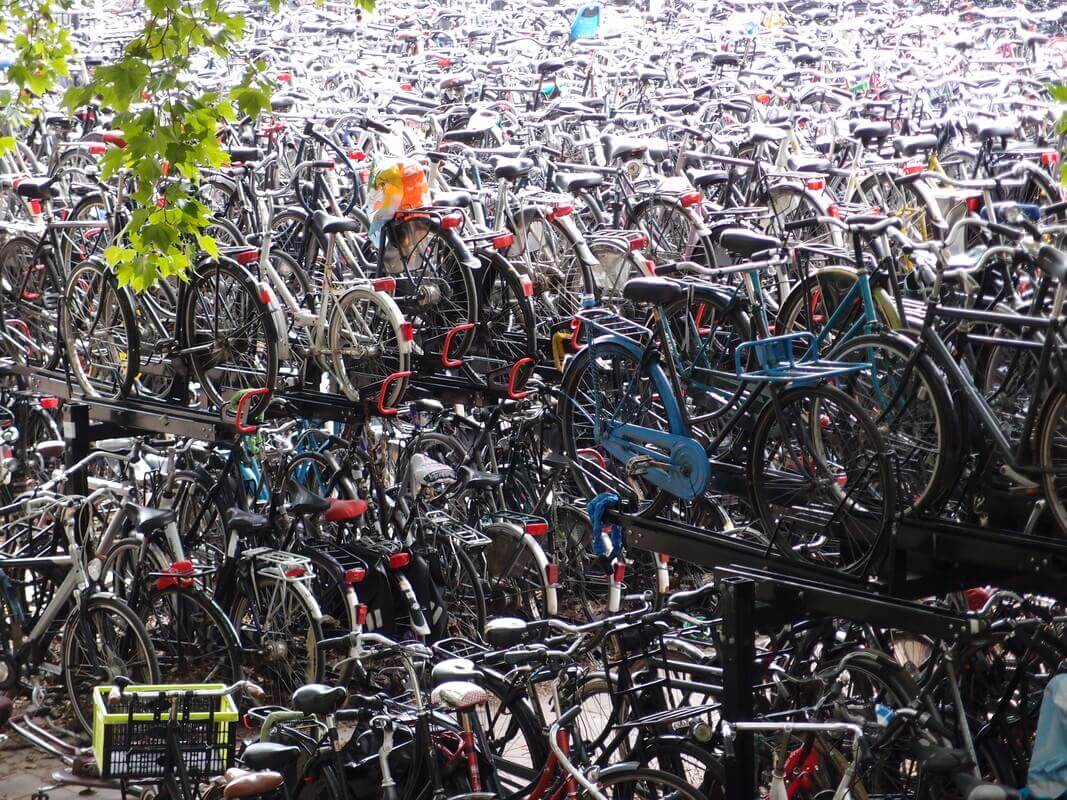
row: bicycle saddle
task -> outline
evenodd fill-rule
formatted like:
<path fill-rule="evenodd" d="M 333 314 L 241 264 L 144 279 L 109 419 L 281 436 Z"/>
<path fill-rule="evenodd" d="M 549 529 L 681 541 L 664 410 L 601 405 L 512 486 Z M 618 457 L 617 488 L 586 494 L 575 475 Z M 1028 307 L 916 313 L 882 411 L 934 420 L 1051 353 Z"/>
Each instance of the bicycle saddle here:
<path fill-rule="evenodd" d="M 477 471 L 467 465 L 459 468 L 458 474 L 459 480 L 465 487 L 482 488 L 493 488 L 502 484 L 504 479 L 502 474 Z"/>
<path fill-rule="evenodd" d="M 796 157 L 793 161 L 792 170 L 796 172 L 826 174 L 833 168 L 829 160 L 821 157 Z"/>
<path fill-rule="evenodd" d="M 956 774 L 956 783 L 962 797 L 966 800 L 1019 800 L 1022 796 L 1019 790 L 1005 785 L 981 781 L 969 773 Z"/>
<path fill-rule="evenodd" d="M 781 246 L 781 242 L 775 237 L 762 234 L 745 228 L 732 227 L 720 232 L 718 242 L 720 246 L 731 253 L 748 259 L 756 254 L 771 250 L 778 250 Z"/>
<path fill-rule="evenodd" d="M 358 499 L 341 500 L 333 498 L 329 499 L 330 506 L 326 513 L 324 518 L 330 522 L 338 522 L 349 521 L 357 518 L 363 515 L 368 509 L 368 505 L 365 501 Z"/>
<path fill-rule="evenodd" d="M 996 120 L 977 122 L 973 123 L 969 126 L 972 130 L 976 139 L 983 143 L 992 139 L 1013 137 L 1015 134 L 1017 125 L 1015 121 L 1010 119 L 1000 119 Z"/>
<path fill-rule="evenodd" d="M 473 82 L 474 76 L 468 72 L 462 72 L 446 77 L 440 81 L 439 86 L 441 89 L 445 89 L 461 87 Z"/>
<path fill-rule="evenodd" d="M 226 526 L 228 531 L 232 531 L 243 537 L 271 531 L 274 527 L 271 521 L 267 516 L 239 509 L 231 509 L 227 515 Z"/>
<path fill-rule="evenodd" d="M 514 180 L 530 173 L 535 166 L 532 160 L 524 158 L 509 158 L 499 157 L 495 160 L 494 167 L 494 174 L 498 179 L 509 180 Z"/>
<path fill-rule="evenodd" d="M 875 215 L 850 215 L 844 219 L 844 223 L 851 229 L 870 236 L 880 235 L 888 229 L 892 227 L 898 228 L 902 227 L 902 222 L 898 217 L 892 216 L 887 217 Z"/>
<path fill-rule="evenodd" d="M 292 705 L 294 709 L 308 715 L 325 716 L 333 713 L 344 703 L 348 696 L 347 690 L 342 686 L 333 687 L 312 683 L 299 688 L 292 695 Z"/>
<path fill-rule="evenodd" d="M 431 205 L 435 207 L 462 208 L 467 208 L 471 206 L 472 198 L 469 192 L 461 190 L 445 192 L 438 192 L 432 201 Z"/>
<path fill-rule="evenodd" d="M 1049 244 L 1042 244 L 1035 259 L 1037 267 L 1059 281 L 1063 281 L 1067 276 L 1067 258 L 1061 250 Z"/>
<path fill-rule="evenodd" d="M 312 226 L 323 234 L 333 234 L 347 232 L 359 232 L 362 227 L 361 223 L 357 220 L 345 217 L 338 217 L 332 216 L 321 210 L 316 210 L 312 217 Z"/>
<path fill-rule="evenodd" d="M 151 508 L 128 502 L 123 504 L 123 509 L 136 531 L 146 535 L 162 529 L 177 518 L 173 510 Z"/>
<path fill-rule="evenodd" d="M 853 136 L 865 144 L 883 141 L 891 135 L 892 131 L 892 127 L 889 122 L 879 121 L 872 122 L 861 122 L 853 126 L 851 131 Z"/>
<path fill-rule="evenodd" d="M 548 59 L 539 63 L 536 68 L 538 73 L 543 76 L 549 76 L 559 71 L 564 68 L 565 64 L 561 59 Z"/>
<path fill-rule="evenodd" d="M 556 185 L 562 192 L 571 192 L 575 190 L 595 188 L 603 183 L 603 174 L 587 172 L 565 173 L 557 172 L 554 177 Z"/>
<path fill-rule="evenodd" d="M 51 199 L 59 195 L 58 190 L 53 187 L 48 179 L 21 179 L 14 186 L 15 194 L 26 199 L 41 200 Z"/>
<path fill-rule="evenodd" d="M 284 780 L 281 774 L 273 771 L 259 772 L 251 772 L 234 768 L 226 771 L 226 785 L 223 791 L 224 799 L 264 795 L 273 792 L 283 785 Z"/>
<path fill-rule="evenodd" d="M 728 182 L 729 177 L 728 172 L 724 170 L 694 170 L 689 171 L 689 177 L 694 186 L 698 188 L 703 188 L 711 185 Z"/>
<path fill-rule="evenodd" d="M 687 292 L 686 287 L 663 278 L 635 278 L 628 281 L 623 288 L 623 298 L 639 303 L 646 303 L 660 305 L 665 305 L 683 298 Z"/>
<path fill-rule="evenodd" d="M 666 143 L 660 140 L 610 135 L 605 135 L 600 138 L 606 150 L 609 160 L 632 159 L 640 156 L 648 152 L 654 157 L 663 158 L 667 153 Z"/>
<path fill-rule="evenodd" d="M 937 146 L 938 138 L 935 134 L 921 134 L 912 136 L 898 137 L 893 141 L 893 147 L 896 154 L 901 157 L 913 157 L 921 153 L 929 152 Z"/>
<path fill-rule="evenodd" d="M 922 770 L 934 774 L 950 774 L 970 770 L 974 765 L 967 751 L 962 749 L 938 746 L 928 746 L 918 745 L 918 754 Z"/>
<path fill-rule="evenodd" d="M 797 53 L 792 56 L 792 61 L 796 66 L 807 65 L 815 65 L 823 59 L 821 54 L 808 51 L 803 52 Z"/>
<path fill-rule="evenodd" d="M 785 138 L 789 133 L 783 128 L 757 124 L 750 127 L 746 139 L 747 142 L 754 144 L 779 141 Z"/>
<path fill-rule="evenodd" d="M 262 159 L 262 154 L 259 148 L 253 147 L 230 147 L 227 151 L 230 156 L 232 163 L 240 163 L 257 162 Z"/>
<path fill-rule="evenodd" d="M 524 641 L 528 630 L 526 621 L 512 617 L 500 617 L 488 621 L 485 626 L 485 640 L 490 646 L 501 649 L 516 646 Z"/>
<path fill-rule="evenodd" d="M 488 700 L 488 695 L 480 686 L 469 681 L 449 681 L 434 688 L 431 694 L 431 699 L 434 703 L 446 705 L 455 710 L 464 710 L 485 704 Z"/>
<path fill-rule="evenodd" d="M 297 485 L 292 492 L 288 507 L 293 514 L 301 516 L 317 515 L 327 511 L 330 507 L 330 501 L 311 492 L 304 487 Z"/>
<path fill-rule="evenodd" d="M 739 64 L 740 60 L 737 54 L 729 52 L 724 53 L 720 52 L 713 55 L 711 59 L 712 66 L 735 66 Z"/>
<path fill-rule="evenodd" d="M 433 667 L 431 674 L 432 683 L 436 686 L 451 681 L 460 681 L 477 682 L 481 675 L 473 661 L 463 658 L 450 658 L 440 662 Z"/>
<path fill-rule="evenodd" d="M 665 111 L 670 113 L 685 114 L 691 114 L 698 110 L 700 106 L 699 103 L 688 98 L 674 98 L 662 102 L 662 106 Z"/>
<path fill-rule="evenodd" d="M 246 747 L 241 757 L 241 761 L 251 770 L 272 770 L 283 773 L 297 758 L 301 752 L 300 748 L 273 742 L 254 742 Z"/>

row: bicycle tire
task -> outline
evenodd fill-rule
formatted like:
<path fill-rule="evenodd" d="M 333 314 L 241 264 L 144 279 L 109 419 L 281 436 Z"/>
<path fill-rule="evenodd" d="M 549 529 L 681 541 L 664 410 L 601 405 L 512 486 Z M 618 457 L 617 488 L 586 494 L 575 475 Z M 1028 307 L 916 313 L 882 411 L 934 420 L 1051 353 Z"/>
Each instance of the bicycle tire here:
<path fill-rule="evenodd" d="M 93 715 L 91 699 L 93 688 L 119 677 L 127 677 L 140 684 L 159 684 L 160 672 L 153 645 L 145 628 L 138 615 L 124 603 L 116 598 L 98 594 L 89 597 L 71 611 L 63 627 L 61 647 L 64 685 L 76 718 L 86 732 L 91 732 Z M 93 638 L 113 639 L 115 633 L 121 633 L 124 628 L 132 639 L 119 644 L 136 646 L 135 659 L 131 664 L 125 654 L 135 651 L 122 646 L 102 664 L 92 666 L 84 681 L 77 678 L 80 673 L 73 649 L 86 632 L 85 625 L 96 625 L 94 618 L 97 613 L 110 615 L 111 621 L 92 630 Z M 93 644 L 93 650 L 100 646 L 98 642 Z M 87 611 L 93 616 L 86 620 Z"/>
<path fill-rule="evenodd" d="M 611 769 L 610 774 L 602 774 L 598 782 L 600 791 L 610 800 L 638 800 L 642 798 L 670 797 L 674 800 L 709 800 L 702 793 L 681 778 L 662 771 L 641 767 L 632 769 L 621 767 Z M 666 788 L 660 791 L 650 790 L 655 784 Z"/>

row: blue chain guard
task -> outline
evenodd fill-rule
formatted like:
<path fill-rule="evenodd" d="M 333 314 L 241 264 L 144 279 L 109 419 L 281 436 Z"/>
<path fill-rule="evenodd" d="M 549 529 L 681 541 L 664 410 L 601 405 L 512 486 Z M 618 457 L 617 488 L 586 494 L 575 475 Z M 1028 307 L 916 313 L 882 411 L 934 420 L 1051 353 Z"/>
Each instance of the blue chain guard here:
<path fill-rule="evenodd" d="M 710 480 L 711 470 L 707 454 L 698 441 L 685 435 L 668 433 L 642 426 L 625 423 L 610 426 L 603 434 L 600 443 L 614 459 L 624 464 L 639 456 L 649 456 L 658 461 L 670 461 L 670 468 L 652 466 L 640 475 L 644 480 L 676 497 L 685 500 L 692 500 L 703 494 Z M 644 446 L 653 445 L 654 449 Z"/>

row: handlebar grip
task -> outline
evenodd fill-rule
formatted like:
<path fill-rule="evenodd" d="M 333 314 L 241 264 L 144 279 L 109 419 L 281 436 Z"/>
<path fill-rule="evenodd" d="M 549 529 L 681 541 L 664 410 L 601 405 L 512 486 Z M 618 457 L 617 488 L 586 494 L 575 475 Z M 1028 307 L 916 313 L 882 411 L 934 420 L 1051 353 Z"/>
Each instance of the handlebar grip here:
<path fill-rule="evenodd" d="M 320 640 L 317 645 L 318 649 L 321 651 L 352 646 L 358 642 L 358 634 L 354 632 L 350 632 L 341 636 L 327 639 Z"/>
<path fill-rule="evenodd" d="M 383 123 L 373 120 L 368 117 L 364 116 L 362 125 L 365 129 L 379 133 L 387 134 L 390 133 L 390 128 Z"/>
<path fill-rule="evenodd" d="M 993 232 L 998 234 L 1018 241 L 1027 236 L 1026 232 L 1009 226 L 990 222 L 988 225 L 988 229 Z"/>

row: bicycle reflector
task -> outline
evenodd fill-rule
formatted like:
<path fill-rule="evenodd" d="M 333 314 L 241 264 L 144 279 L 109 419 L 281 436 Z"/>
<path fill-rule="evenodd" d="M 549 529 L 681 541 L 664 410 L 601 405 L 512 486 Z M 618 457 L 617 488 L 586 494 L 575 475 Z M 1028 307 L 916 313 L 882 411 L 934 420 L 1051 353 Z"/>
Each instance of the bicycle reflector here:
<path fill-rule="evenodd" d="M 388 563 L 390 569 L 399 569 L 408 566 L 411 562 L 411 554 L 407 551 L 401 551 L 392 554 L 389 556 Z"/>
<path fill-rule="evenodd" d="M 390 293 L 394 292 L 396 288 L 396 278 L 388 277 L 376 279 L 372 282 L 372 286 L 375 291 Z"/>
<path fill-rule="evenodd" d="M 1059 153 L 1054 151 L 1048 151 L 1041 154 L 1040 158 L 1042 165 L 1049 166 L 1058 163 L 1060 159 Z"/>
<path fill-rule="evenodd" d="M 403 322 L 400 329 L 402 339 L 407 342 L 413 341 L 414 337 L 414 325 L 410 322 Z"/>
<path fill-rule="evenodd" d="M 520 282 L 522 286 L 524 297 L 533 297 L 535 290 L 534 285 L 528 276 L 522 275 L 524 276 L 520 276 Z"/>
<path fill-rule="evenodd" d="M 352 151 L 348 152 L 348 157 L 350 160 L 359 162 L 364 161 L 367 157 L 363 151 L 357 150 Z"/>
<path fill-rule="evenodd" d="M 655 262 L 651 259 L 645 259 L 645 265 L 646 269 L 651 276 L 656 276 L 656 266 Z"/>
<path fill-rule="evenodd" d="M 257 263 L 259 259 L 259 252 L 255 249 L 247 249 L 236 253 L 234 256 L 234 260 L 238 263 L 245 266 Z"/>
<path fill-rule="evenodd" d="M 903 167 L 903 174 L 907 176 L 918 174 L 924 171 L 926 165 L 918 164 L 913 164 L 911 165 L 907 165 Z"/>
<path fill-rule="evenodd" d="M 361 626 L 365 624 L 368 614 L 368 605 L 361 603 L 356 606 L 356 623 Z"/>
<path fill-rule="evenodd" d="M 39 399 L 39 404 L 42 409 L 49 410 L 54 410 L 59 408 L 60 404 L 60 399 L 57 397 L 43 397 Z"/>
<path fill-rule="evenodd" d="M 809 190 L 814 191 L 822 191 L 825 187 L 825 181 L 822 179 L 812 179 L 807 181 L 805 185 Z"/>
<path fill-rule="evenodd" d="M 702 197 L 701 193 L 697 190 L 692 192 L 687 192 L 679 196 L 679 202 L 682 206 L 687 208 L 696 205 L 700 204 Z"/>
<path fill-rule="evenodd" d="M 494 236 L 491 241 L 494 248 L 498 250 L 504 250 L 510 247 L 514 241 L 514 236 L 510 231 Z"/>
<path fill-rule="evenodd" d="M 551 221 L 558 218 L 570 215 L 573 211 L 573 205 L 568 203 L 560 203 L 555 205 L 551 212 L 548 214 L 547 219 Z"/>
<path fill-rule="evenodd" d="M 351 585 L 363 582 L 366 576 L 366 570 L 361 568 L 354 568 L 352 569 L 345 570 L 343 577 L 344 583 Z"/>
<path fill-rule="evenodd" d="M 978 212 L 982 205 L 982 198 L 977 196 L 966 198 L 966 207 L 969 212 L 974 213 Z"/>
<path fill-rule="evenodd" d="M 559 569 L 558 564 L 552 563 L 548 563 L 545 568 L 546 578 L 550 586 L 554 586 L 558 584 L 559 578 Z"/>
<path fill-rule="evenodd" d="M 106 145 L 97 143 L 89 144 L 87 150 L 90 155 L 98 156 L 102 155 L 106 153 Z"/>
<path fill-rule="evenodd" d="M 284 575 L 289 578 L 298 578 L 303 577 L 306 573 L 306 568 L 299 566 L 294 566 L 285 570 Z"/>
<path fill-rule="evenodd" d="M 447 229 L 456 229 L 461 227 L 463 223 L 463 215 L 458 212 L 454 212 L 442 216 L 440 222 L 442 228 Z"/>
<path fill-rule="evenodd" d="M 842 213 L 840 209 L 837 205 L 830 205 L 827 210 L 828 215 L 836 219 L 842 219 Z"/>
<path fill-rule="evenodd" d="M 629 249 L 631 252 L 640 250 L 648 246 L 649 240 L 647 236 L 643 235 L 639 235 L 629 240 Z"/>
<path fill-rule="evenodd" d="M 547 534 L 549 529 L 547 521 L 529 521 L 524 524 L 525 533 L 535 537 Z"/>

